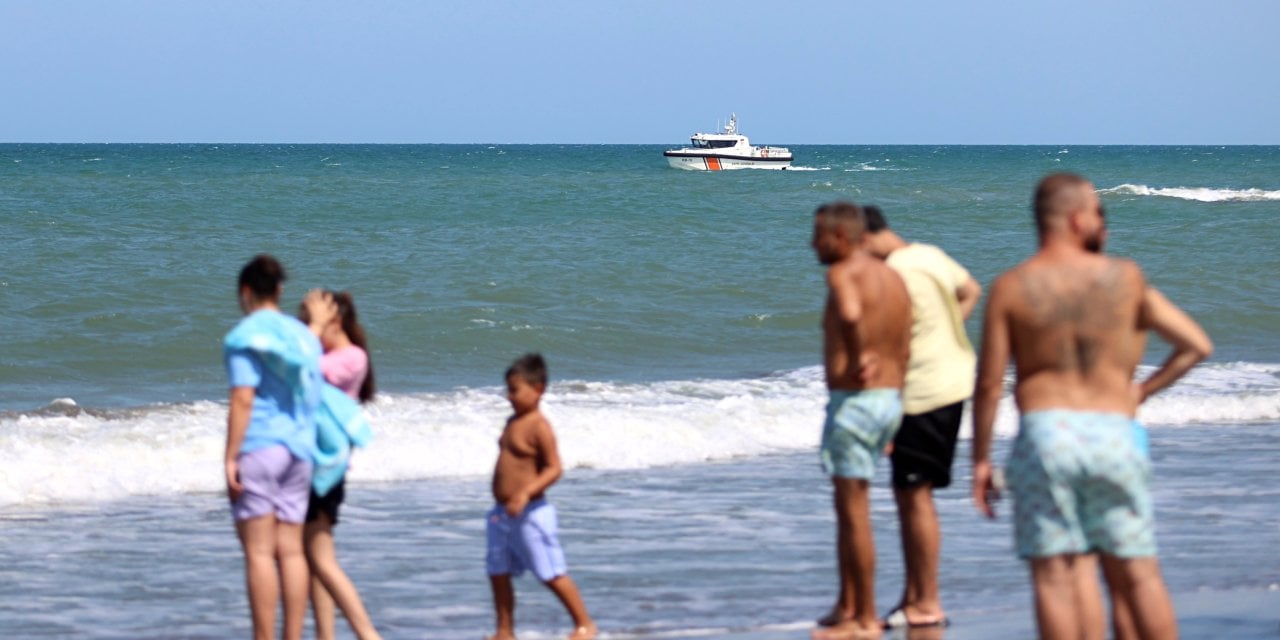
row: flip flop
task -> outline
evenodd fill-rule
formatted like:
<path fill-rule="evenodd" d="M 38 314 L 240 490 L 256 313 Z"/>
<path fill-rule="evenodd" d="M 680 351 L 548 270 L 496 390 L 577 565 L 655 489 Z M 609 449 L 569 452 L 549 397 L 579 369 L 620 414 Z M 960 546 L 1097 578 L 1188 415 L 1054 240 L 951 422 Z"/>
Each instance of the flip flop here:
<path fill-rule="evenodd" d="M 889 613 L 884 619 L 882 624 L 885 629 L 898 629 L 909 628 L 913 629 L 932 628 L 941 628 L 949 626 L 949 619 L 944 616 L 930 620 L 924 621 L 910 621 L 907 617 L 905 611 L 901 608 L 896 608 Z"/>

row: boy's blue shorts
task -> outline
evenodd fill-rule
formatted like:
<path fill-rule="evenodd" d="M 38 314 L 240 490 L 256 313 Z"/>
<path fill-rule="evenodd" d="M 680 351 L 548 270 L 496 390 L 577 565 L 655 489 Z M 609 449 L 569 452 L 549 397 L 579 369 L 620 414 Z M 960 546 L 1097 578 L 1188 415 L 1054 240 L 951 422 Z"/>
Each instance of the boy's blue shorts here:
<path fill-rule="evenodd" d="M 542 499 L 531 501 L 520 516 L 512 517 L 507 514 L 504 505 L 498 504 L 488 513 L 486 525 L 487 542 L 486 569 L 490 576 L 506 575 L 519 576 L 528 568 L 540 581 L 547 582 L 567 573 L 564 553 L 558 539 L 558 521 L 555 507 Z"/>

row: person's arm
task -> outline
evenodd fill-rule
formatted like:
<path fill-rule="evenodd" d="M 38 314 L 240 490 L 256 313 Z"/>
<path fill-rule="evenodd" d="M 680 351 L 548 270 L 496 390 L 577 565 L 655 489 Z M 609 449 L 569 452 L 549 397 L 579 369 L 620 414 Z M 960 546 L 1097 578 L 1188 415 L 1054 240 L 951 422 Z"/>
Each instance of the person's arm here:
<path fill-rule="evenodd" d="M 1173 347 L 1173 351 L 1156 371 L 1139 385 L 1140 390 L 1139 403 L 1172 384 L 1197 364 L 1211 355 L 1213 346 L 1209 337 L 1196 322 L 1153 287 L 1148 286 L 1145 290 L 1140 313 L 1140 327 L 1154 331 Z"/>
<path fill-rule="evenodd" d="M 972 408 L 973 416 L 973 433 L 972 446 L 973 474 L 972 497 L 979 512 L 990 518 L 995 518 L 994 506 L 988 496 L 996 489 L 993 484 L 990 454 L 992 435 L 998 404 L 1004 389 L 1004 375 L 1010 355 L 1010 339 L 1002 283 L 999 279 L 994 286 L 984 315 L 983 334 Z"/>
<path fill-rule="evenodd" d="M 227 426 L 227 437 L 224 462 L 226 483 L 228 496 L 233 501 L 239 498 L 244 489 L 239 477 L 238 462 L 237 458 L 248 428 L 255 395 L 255 388 L 251 386 L 237 386 L 231 388 L 229 395 L 229 406 Z"/>
<path fill-rule="evenodd" d="M 317 338 L 322 335 L 325 327 L 337 317 L 338 309 L 332 294 L 320 289 L 312 289 L 304 296 L 303 305 L 307 312 L 308 320 L 308 327 Z"/>
<path fill-rule="evenodd" d="M 970 276 L 965 282 L 956 289 L 955 294 L 957 299 L 958 305 L 964 319 L 967 320 L 975 309 L 980 299 L 982 291 L 981 285 Z"/>
<path fill-rule="evenodd" d="M 554 433 L 545 419 L 540 419 L 535 427 L 534 438 L 534 444 L 543 460 L 544 466 L 529 484 L 517 491 L 506 503 L 506 510 L 508 514 L 514 517 L 523 512 L 532 496 L 540 495 L 544 492 L 561 477 L 563 471 Z"/>

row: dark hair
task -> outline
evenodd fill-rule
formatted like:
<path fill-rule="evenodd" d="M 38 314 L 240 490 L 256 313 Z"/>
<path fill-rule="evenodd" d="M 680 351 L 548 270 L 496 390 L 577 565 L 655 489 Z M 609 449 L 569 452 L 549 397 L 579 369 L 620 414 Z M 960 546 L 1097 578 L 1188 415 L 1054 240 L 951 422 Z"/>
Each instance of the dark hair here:
<path fill-rule="evenodd" d="M 1079 191 L 1081 187 L 1089 184 L 1088 180 L 1079 175 L 1071 173 L 1055 173 L 1043 178 L 1038 185 L 1034 196 L 1033 209 L 1037 230 L 1042 234 L 1048 230 L 1053 219 L 1068 214 L 1081 205 Z"/>
<path fill-rule="evenodd" d="M 865 224 L 866 231 L 869 233 L 877 233 L 889 228 L 887 221 L 884 217 L 880 208 L 874 205 L 863 205 L 862 208 Z"/>
<path fill-rule="evenodd" d="M 838 201 L 822 205 L 815 210 L 815 215 L 824 229 L 829 230 L 839 227 L 843 228 L 851 241 L 858 241 L 866 230 L 866 221 L 862 208 L 852 202 L 842 201 Z"/>
<path fill-rule="evenodd" d="M 344 291 L 336 292 L 325 289 L 326 294 L 331 295 L 338 309 L 338 316 L 343 331 L 354 344 L 364 350 L 368 359 L 367 373 L 358 394 L 360 402 L 367 402 L 373 399 L 376 390 L 373 366 L 365 332 L 357 317 L 357 313 L 351 293 Z M 310 324 L 310 315 L 305 303 L 299 305 L 298 318 L 305 324 Z"/>
<path fill-rule="evenodd" d="M 248 287 L 253 294 L 260 298 L 267 299 L 274 299 L 278 297 L 281 284 L 288 278 L 285 270 L 278 260 L 267 254 L 259 254 L 246 264 L 239 273 L 238 288 Z"/>
<path fill-rule="evenodd" d="M 547 367 L 544 359 L 539 353 L 529 353 L 514 361 L 507 370 L 504 377 L 509 378 L 514 375 L 519 377 L 529 384 L 546 386 L 548 381 Z"/>

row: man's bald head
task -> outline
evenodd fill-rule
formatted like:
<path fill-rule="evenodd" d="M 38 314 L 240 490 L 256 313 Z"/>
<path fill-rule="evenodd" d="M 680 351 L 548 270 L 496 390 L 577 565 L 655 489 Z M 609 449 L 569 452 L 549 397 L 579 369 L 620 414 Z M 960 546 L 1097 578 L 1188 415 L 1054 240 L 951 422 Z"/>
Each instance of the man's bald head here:
<path fill-rule="evenodd" d="M 1034 212 L 1037 229 L 1042 236 L 1050 231 L 1063 228 L 1069 215 L 1089 206 L 1090 202 L 1089 196 L 1092 192 L 1092 185 L 1088 180 L 1076 174 L 1068 173 L 1056 173 L 1043 178 L 1036 189 L 1034 200 Z"/>

